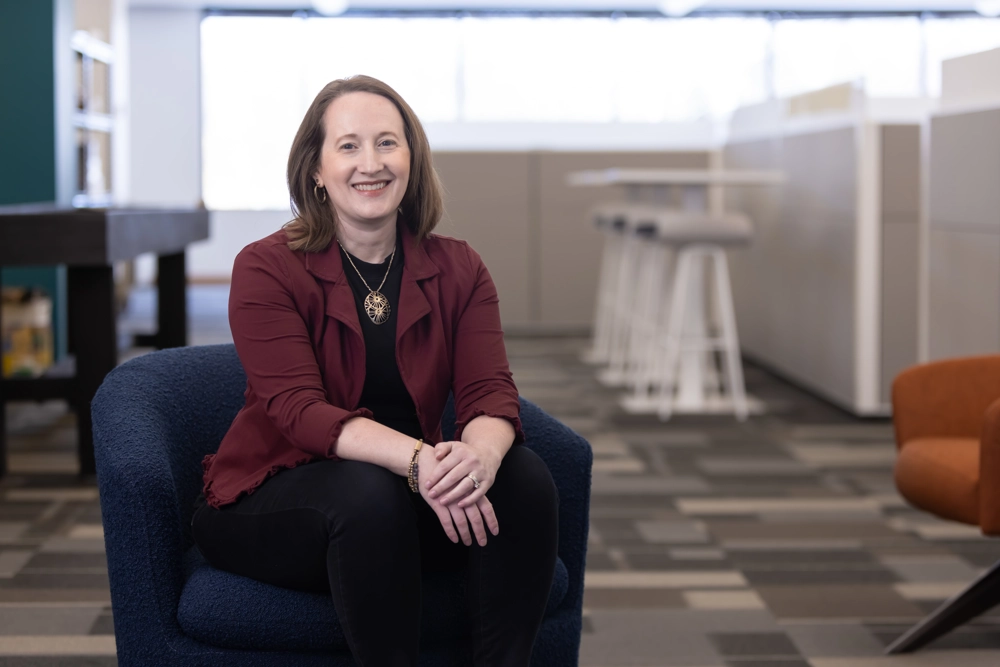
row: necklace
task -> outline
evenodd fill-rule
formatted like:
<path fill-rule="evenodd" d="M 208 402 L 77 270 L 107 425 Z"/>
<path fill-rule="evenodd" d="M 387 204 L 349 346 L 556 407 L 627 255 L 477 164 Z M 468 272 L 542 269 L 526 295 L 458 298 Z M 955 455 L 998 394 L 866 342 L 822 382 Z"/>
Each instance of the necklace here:
<path fill-rule="evenodd" d="M 384 323 L 389 317 L 391 309 L 388 300 L 380 291 L 384 284 L 389 274 L 394 256 L 395 252 L 395 247 L 394 247 L 385 276 L 377 289 L 372 290 L 353 261 L 350 254 L 344 249 L 345 254 L 364 285 L 370 291 L 365 299 L 364 306 L 366 313 L 372 322 L 377 325 Z M 338 244 L 343 249 L 338 239 Z"/>

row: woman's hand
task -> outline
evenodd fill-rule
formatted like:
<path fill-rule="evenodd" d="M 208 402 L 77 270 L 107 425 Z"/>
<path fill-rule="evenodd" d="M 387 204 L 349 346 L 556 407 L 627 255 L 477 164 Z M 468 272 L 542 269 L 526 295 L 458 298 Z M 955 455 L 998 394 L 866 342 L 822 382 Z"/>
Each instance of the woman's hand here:
<path fill-rule="evenodd" d="M 501 461 L 491 449 L 459 441 L 446 441 L 438 444 L 435 449 L 435 457 L 440 463 L 423 484 L 430 492 L 431 498 L 439 498 L 444 505 L 450 505 L 458 501 L 459 508 L 466 508 L 477 504 L 492 485 L 496 477 Z M 479 482 L 478 489 L 472 478 Z"/>
<path fill-rule="evenodd" d="M 486 533 L 487 527 L 494 535 L 498 534 L 499 526 L 491 504 L 487 498 L 483 497 L 473 506 L 461 508 L 456 504 L 446 506 L 441 500 L 431 496 L 430 490 L 424 481 L 435 474 L 440 465 L 440 459 L 445 455 L 437 456 L 436 447 L 424 445 L 418 456 L 419 466 L 418 485 L 421 495 L 438 517 L 449 539 L 456 544 L 460 538 L 467 547 L 472 545 L 473 533 L 480 546 L 485 546 L 487 538 Z M 437 447 L 442 447 L 440 442 Z"/>

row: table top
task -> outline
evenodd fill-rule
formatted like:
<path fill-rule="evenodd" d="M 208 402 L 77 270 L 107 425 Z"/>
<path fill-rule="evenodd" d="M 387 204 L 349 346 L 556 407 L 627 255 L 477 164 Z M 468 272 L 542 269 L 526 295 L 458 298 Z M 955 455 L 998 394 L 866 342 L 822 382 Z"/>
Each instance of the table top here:
<path fill-rule="evenodd" d="M 209 212 L 204 209 L 79 209 L 59 207 L 51 204 L 0 206 L 0 266 L 59 264 L 90 266 L 107 265 L 148 252 L 168 254 L 182 251 L 189 243 L 209 238 L 208 222 Z"/>
<path fill-rule="evenodd" d="M 766 185 L 781 184 L 786 180 L 782 171 L 764 170 L 684 169 L 657 169 L 611 168 L 609 169 L 570 172 L 567 176 L 567 183 L 572 186 L 643 185 Z"/>

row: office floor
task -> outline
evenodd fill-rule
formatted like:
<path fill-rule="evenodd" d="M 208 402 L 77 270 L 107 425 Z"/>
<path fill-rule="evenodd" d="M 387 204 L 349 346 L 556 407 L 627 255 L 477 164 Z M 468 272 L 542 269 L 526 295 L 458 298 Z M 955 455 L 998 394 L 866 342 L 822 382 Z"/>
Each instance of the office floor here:
<path fill-rule="evenodd" d="M 891 425 L 885 420 L 856 420 L 750 365 L 747 369 L 748 389 L 767 404 L 768 413 L 742 424 L 727 418 L 678 418 L 664 425 L 652 418 L 626 416 L 616 406 L 616 393 L 596 384 L 593 369 L 577 361 L 586 341 L 573 338 L 516 338 L 507 344 L 514 376 L 522 393 L 589 439 L 595 459 L 581 665 L 595 667 L 905 667 L 982 667 L 1000 665 L 1000 614 L 989 614 L 914 655 L 882 658 L 883 647 L 947 596 L 963 588 L 977 573 L 1000 558 L 1000 541 L 985 540 L 970 528 L 933 519 L 906 506 L 893 489 Z M 96 487 L 73 477 L 73 418 L 60 403 L 9 405 L 11 474 L 0 482 L 0 667 L 114 665 L 114 639 Z M 226 288 L 205 286 L 191 289 L 193 344 L 227 342 Z M 122 322 L 123 331 L 141 328 L 152 317 L 150 294 L 137 291 Z"/>

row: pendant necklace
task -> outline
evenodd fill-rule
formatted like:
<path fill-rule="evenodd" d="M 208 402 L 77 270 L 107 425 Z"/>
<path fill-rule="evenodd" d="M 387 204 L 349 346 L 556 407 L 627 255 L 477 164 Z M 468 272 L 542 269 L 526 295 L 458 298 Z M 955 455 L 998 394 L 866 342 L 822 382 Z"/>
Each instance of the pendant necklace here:
<path fill-rule="evenodd" d="M 352 266 L 369 292 L 364 301 L 364 307 L 367 315 L 374 324 L 379 325 L 388 320 L 391 309 L 387 298 L 380 292 L 389 274 L 394 256 L 395 252 L 395 247 L 394 247 L 385 276 L 377 289 L 373 290 L 365 280 L 363 276 L 354 263 L 349 252 L 344 249 L 344 252 Z M 344 248 L 337 239 L 338 244 L 342 249 Z"/>

